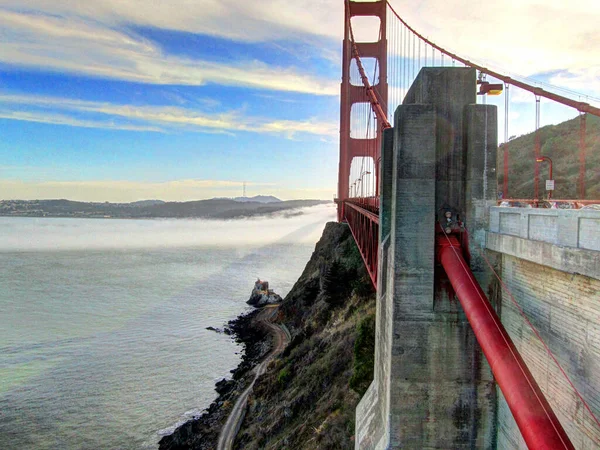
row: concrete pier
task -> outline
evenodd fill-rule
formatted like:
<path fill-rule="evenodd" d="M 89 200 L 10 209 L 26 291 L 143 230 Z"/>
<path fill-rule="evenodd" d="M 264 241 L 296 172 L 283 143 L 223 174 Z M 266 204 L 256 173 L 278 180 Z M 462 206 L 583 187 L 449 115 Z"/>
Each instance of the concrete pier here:
<path fill-rule="evenodd" d="M 385 134 L 382 152 L 381 229 L 377 320 L 375 380 L 357 409 L 356 448 L 373 449 L 402 448 L 491 448 L 495 446 L 496 389 L 489 369 L 463 313 L 444 283 L 435 260 L 435 225 L 441 211 L 450 210 L 469 225 L 470 216 L 474 216 L 473 229 L 478 236 L 487 226 L 486 206 L 496 197 L 495 185 L 496 113 L 495 107 L 475 105 L 475 70 L 459 68 L 423 68 L 395 115 L 393 138 Z M 478 265 L 478 276 L 490 280 L 484 266 Z"/>
<path fill-rule="evenodd" d="M 527 448 L 443 270 L 436 261 L 436 223 L 444 225 L 446 212 L 459 227 L 464 256 L 547 400 L 576 448 L 591 449 L 600 446 L 600 429 L 518 309 L 523 310 L 596 415 L 600 417 L 600 211 L 496 207 L 497 111 L 493 106 L 475 104 L 476 74 L 472 68 L 423 68 L 395 113 L 394 128 L 384 133 L 381 160 L 379 262 L 374 381 L 356 410 L 356 449 L 502 449 Z M 506 289 L 502 289 L 490 266 L 502 277 Z"/>

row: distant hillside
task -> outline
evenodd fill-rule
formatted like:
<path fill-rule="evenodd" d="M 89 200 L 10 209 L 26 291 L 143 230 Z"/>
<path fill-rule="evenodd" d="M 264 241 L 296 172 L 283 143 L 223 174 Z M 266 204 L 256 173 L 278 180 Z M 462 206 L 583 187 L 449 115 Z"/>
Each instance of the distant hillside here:
<path fill-rule="evenodd" d="M 554 198 L 571 199 L 578 199 L 579 153 L 579 117 L 556 125 L 549 125 L 540 129 L 541 145 L 541 154 L 552 158 L 555 183 Z M 509 141 L 509 198 L 533 198 L 534 190 L 535 133 L 530 133 Z M 587 157 L 586 166 L 586 199 L 600 199 L 600 118 L 587 114 L 586 150 Z M 548 163 L 540 163 L 540 193 L 545 194 L 545 181 L 548 176 Z M 503 183 L 503 145 L 501 145 L 498 154 L 498 182 L 501 191 Z"/>
<path fill-rule="evenodd" d="M 62 200 L 35 200 L 31 201 L 15 200 L 6 200 L 0 201 L 0 216 L 25 217 L 67 217 L 90 218 L 201 218 L 224 219 L 265 215 L 277 212 L 328 203 L 328 201 L 316 200 L 304 200 L 282 201 L 267 203 L 253 202 L 239 202 L 232 199 L 215 199 L 185 202 L 165 202 L 153 200 L 122 204 L 118 203 L 98 203 L 78 202 L 61 199 Z"/>
<path fill-rule="evenodd" d="M 279 199 L 278 198 L 273 196 L 269 196 L 257 195 L 258 196 L 250 197 L 236 197 L 232 199 L 238 202 L 250 202 L 267 203 L 272 203 L 279 202 L 283 201 Z"/>
<path fill-rule="evenodd" d="M 160 200 L 141 200 L 143 201 L 139 201 L 128 203 L 127 205 L 135 207 L 144 206 L 148 206 L 165 203 L 164 201 Z"/>

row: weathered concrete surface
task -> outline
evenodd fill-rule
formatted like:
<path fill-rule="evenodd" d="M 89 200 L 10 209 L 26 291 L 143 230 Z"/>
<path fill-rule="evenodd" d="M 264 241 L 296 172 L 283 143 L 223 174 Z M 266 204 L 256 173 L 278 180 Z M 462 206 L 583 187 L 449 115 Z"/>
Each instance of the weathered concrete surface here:
<path fill-rule="evenodd" d="M 594 278 L 542 265 L 505 253 L 502 257 L 502 278 L 522 308 L 597 416 L 600 416 L 600 276 Z M 578 449 L 600 449 L 600 430 L 539 341 L 524 320 L 505 291 L 502 296 L 502 321 L 518 349 L 574 445 Z M 500 392 L 498 415 L 498 449 L 527 448 L 503 397 Z"/>
<path fill-rule="evenodd" d="M 487 235 L 486 247 L 501 255 L 502 279 L 533 325 L 538 331 L 596 415 L 600 416 L 600 252 L 595 250 L 600 239 L 600 226 L 589 226 L 600 222 L 600 211 L 491 207 L 490 231 Z M 596 449 L 600 447 L 600 431 L 585 408 L 516 307 L 507 291 L 503 291 L 501 301 L 502 321 L 518 349 L 574 445 L 578 449 Z M 499 391 L 498 424 L 498 449 L 527 448 L 503 396 Z"/>
<path fill-rule="evenodd" d="M 466 133 L 464 132 L 465 106 L 476 103 L 476 90 L 474 86 L 476 75 L 475 69 L 469 68 L 422 68 L 406 95 L 403 104 L 431 104 L 436 106 L 436 176 L 436 210 L 448 205 L 460 211 L 464 216 L 466 204 L 465 186 L 466 166 Z"/>
<path fill-rule="evenodd" d="M 501 293 L 485 262 L 483 254 L 498 271 L 596 414 L 600 417 L 600 251 L 600 216 L 594 211 L 537 210 L 493 207 L 496 197 L 496 109 L 490 106 L 469 104 L 475 102 L 475 73 L 470 69 L 430 68 L 422 70 L 395 116 L 393 136 L 387 131 L 382 152 L 380 252 L 379 260 L 375 379 L 357 409 L 356 449 L 412 448 L 416 449 L 527 448 L 456 299 L 443 285 L 444 276 L 435 262 L 434 223 L 439 212 L 448 207 L 460 214 L 470 232 L 471 264 L 473 272 L 501 316 L 502 321 L 577 449 L 600 448 L 600 432 L 516 309 L 507 293 Z"/>
<path fill-rule="evenodd" d="M 490 231 L 495 233 L 506 234 L 537 241 L 541 241 L 564 246 L 600 251 L 600 211 L 588 210 L 570 210 L 493 207 L 490 212 Z"/>
<path fill-rule="evenodd" d="M 511 235 L 488 232 L 486 245 L 489 250 L 512 256 L 569 273 L 585 275 L 593 278 L 600 279 L 600 252 L 576 248 L 560 246 L 545 242 L 537 241 L 516 237 Z M 597 232 L 600 234 L 600 228 Z"/>
<path fill-rule="evenodd" d="M 376 345 L 375 379 L 357 410 L 356 448 L 374 449 L 397 448 L 430 449 L 495 448 L 496 391 L 490 371 L 458 302 L 448 297 L 447 290 L 434 282 L 439 273 L 435 260 L 435 223 L 439 209 L 452 208 L 464 219 L 467 211 L 479 215 L 473 226 L 478 230 L 487 228 L 487 216 L 483 207 L 495 197 L 495 165 L 495 108 L 467 106 L 475 101 L 475 71 L 468 69 L 439 68 L 422 70 L 402 105 L 395 113 L 393 142 L 383 146 L 382 159 L 382 185 Z M 468 145 L 479 154 L 468 161 L 465 155 Z M 465 198 L 468 188 L 473 199 Z M 481 276 L 489 278 L 482 268 Z"/>

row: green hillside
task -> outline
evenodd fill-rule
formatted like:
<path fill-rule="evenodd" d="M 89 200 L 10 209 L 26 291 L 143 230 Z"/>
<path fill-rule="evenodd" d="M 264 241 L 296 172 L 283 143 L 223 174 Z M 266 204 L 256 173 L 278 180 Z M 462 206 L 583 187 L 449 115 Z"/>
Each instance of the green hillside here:
<path fill-rule="evenodd" d="M 555 185 L 554 199 L 578 199 L 579 158 L 579 139 L 580 119 L 577 117 L 571 120 L 555 125 L 546 126 L 540 129 L 541 143 L 541 154 L 549 157 L 553 160 Z M 535 133 L 530 133 L 509 141 L 509 182 L 508 191 L 510 198 L 533 198 L 534 188 L 534 165 Z M 587 114 L 586 150 L 586 199 L 600 199 L 600 118 Z M 545 196 L 545 181 L 548 176 L 548 163 L 540 163 L 540 194 Z M 499 192 L 503 188 L 503 145 L 501 145 L 498 154 L 498 174 Z"/>

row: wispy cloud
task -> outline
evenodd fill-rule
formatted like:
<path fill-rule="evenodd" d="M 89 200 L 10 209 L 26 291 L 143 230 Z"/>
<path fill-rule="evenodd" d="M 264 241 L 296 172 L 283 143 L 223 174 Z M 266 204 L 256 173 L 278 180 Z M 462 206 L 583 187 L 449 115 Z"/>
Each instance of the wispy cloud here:
<path fill-rule="evenodd" d="M 342 35 L 343 2 L 315 0 L 303 0 L 292 2 L 285 0 L 265 0 L 258 2 L 252 2 L 237 0 L 209 0 L 156 2 L 149 6 L 145 0 L 95 0 L 91 2 L 82 2 L 78 0 L 62 0 L 58 2 L 49 2 L 45 0 L 28 0 L 25 9 L 22 0 L 2 0 L 0 4 L 7 9 L 15 11 L 35 11 L 54 16 L 88 18 L 113 28 L 126 24 L 212 35 L 236 40 L 256 42 L 292 38 L 299 38 L 316 35 L 337 38 Z"/>
<path fill-rule="evenodd" d="M 156 43 L 143 38 L 131 31 L 139 27 L 182 31 L 214 36 L 246 42 L 272 42 L 291 40 L 310 43 L 310 51 L 329 61 L 339 62 L 338 43 L 343 31 L 343 2 L 268 0 L 258 2 L 235 0 L 200 0 L 193 2 L 174 1 L 154 3 L 151 8 L 142 0 L 96 0 L 92 2 L 28 0 L 26 10 L 21 0 L 0 0 L 0 24 L 3 30 L 3 44 L 0 61 L 10 64 L 68 73 L 146 83 L 192 85 L 211 83 L 325 95 L 338 95 L 337 80 L 329 78 L 325 80 L 307 70 L 290 67 L 274 67 L 252 59 L 228 64 L 204 61 L 167 54 Z M 567 88 L 579 87 L 587 93 L 589 84 L 576 82 L 573 78 L 592 79 L 600 69 L 600 33 L 596 25 L 600 19 L 600 1 L 588 0 L 567 3 L 562 0 L 505 2 L 495 4 L 483 3 L 474 4 L 468 0 L 426 0 L 402 6 L 402 15 L 409 23 L 436 42 L 468 58 L 512 74 L 527 76 L 564 70 L 564 76 L 556 77 L 551 82 Z M 392 4 L 399 6 L 398 0 L 392 0 Z"/>
<path fill-rule="evenodd" d="M 0 108 L 0 119 L 6 119 L 33 122 L 57 125 L 63 125 L 76 127 L 134 131 L 145 132 L 163 132 L 164 130 L 157 127 L 151 126 L 120 124 L 108 121 L 83 120 L 61 114 L 44 112 L 31 112 L 6 110 Z"/>
<path fill-rule="evenodd" d="M 181 130 L 220 133 L 250 132 L 281 135 L 291 139 L 299 135 L 313 135 L 333 137 L 337 134 L 338 127 L 336 122 L 313 119 L 302 120 L 269 119 L 258 117 L 253 117 L 234 110 L 223 112 L 206 112 L 172 106 L 146 106 L 126 105 L 53 97 L 4 94 L 0 93 L 0 118 L 74 126 L 136 131 L 148 131 L 161 132 Z M 95 119 L 80 118 L 81 114 L 95 114 Z M 98 114 L 105 116 L 106 120 L 97 119 Z"/>
<path fill-rule="evenodd" d="M 600 68 L 600 32 L 598 28 L 600 17 L 600 2 L 593 0 L 580 0 L 576 2 L 525 0 L 490 3 L 465 0 L 425 0 L 417 6 L 404 7 L 401 12 L 407 22 L 436 42 L 465 57 L 511 74 L 529 76 L 556 71 L 566 71 L 574 74 L 581 71 L 591 74 Z M 567 87 L 564 79 L 554 79 L 554 83 Z M 392 4 L 398 6 L 398 0 L 392 0 Z"/>
<path fill-rule="evenodd" d="M 210 83 L 233 86 L 321 95 L 338 95 L 337 82 L 333 79 L 322 78 L 292 67 L 281 67 L 269 65 L 257 60 L 246 60 L 224 63 L 188 58 L 165 53 L 157 44 L 130 31 L 123 24 L 119 27 L 100 22 L 94 18 L 69 15 L 63 16 L 49 10 L 46 15 L 38 11 L 33 14 L 0 9 L 0 25 L 3 29 L 3 40 L 0 61 L 12 65 L 39 68 L 51 71 L 150 84 L 175 85 L 204 85 Z"/>

